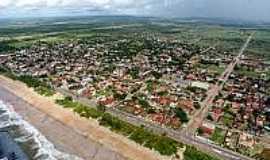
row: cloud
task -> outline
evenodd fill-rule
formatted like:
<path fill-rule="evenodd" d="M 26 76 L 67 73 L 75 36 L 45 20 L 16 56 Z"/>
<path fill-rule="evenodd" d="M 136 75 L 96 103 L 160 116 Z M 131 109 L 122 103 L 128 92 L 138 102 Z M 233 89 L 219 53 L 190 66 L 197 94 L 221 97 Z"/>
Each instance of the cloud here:
<path fill-rule="evenodd" d="M 11 12 L 18 13 L 23 11 L 28 14 L 32 14 L 27 10 L 36 10 L 36 12 L 39 10 L 46 14 L 46 10 L 48 12 L 52 10 L 56 11 L 60 13 L 62 12 L 66 13 L 67 11 L 72 10 L 75 12 L 84 12 L 86 11 L 95 13 L 99 11 L 110 14 L 116 13 L 117 14 L 125 14 L 153 16 L 172 17 L 217 17 L 236 18 L 252 20 L 265 20 L 270 21 L 270 0 L 0 0 L 0 17 L 6 15 Z"/>
<path fill-rule="evenodd" d="M 35 7 L 33 6 L 44 8 L 48 8 L 52 7 L 57 8 L 76 7 L 87 7 L 112 8 L 126 8 L 137 7 L 148 3 L 149 2 L 153 2 L 153 0 L 0 0 L 0 7 L 3 8 L 15 8 L 23 9 L 29 7 Z"/>

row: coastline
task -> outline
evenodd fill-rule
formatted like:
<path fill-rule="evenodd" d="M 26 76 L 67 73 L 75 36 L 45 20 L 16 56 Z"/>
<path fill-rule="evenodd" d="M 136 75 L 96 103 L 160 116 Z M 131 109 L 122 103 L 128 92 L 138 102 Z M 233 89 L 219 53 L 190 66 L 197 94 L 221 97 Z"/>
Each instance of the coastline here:
<path fill-rule="evenodd" d="M 82 159 L 74 155 L 65 153 L 58 150 L 54 147 L 55 146 L 33 126 L 22 118 L 18 113 L 14 111 L 13 105 L 7 103 L 0 100 L 0 129 L 6 131 L 4 137 L 0 137 L 1 144 L 0 148 L 1 152 L 1 158 L 15 159 L 22 160 L 80 160 Z M 10 96 L 5 91 L 4 91 L 6 99 Z M 4 89 L 0 90 L 2 95 Z"/>
<path fill-rule="evenodd" d="M 156 160 L 169 158 L 160 156 L 159 154 L 151 150 L 145 148 L 129 140 L 125 137 L 112 132 L 108 129 L 98 125 L 97 121 L 80 117 L 71 111 L 63 108 L 54 103 L 53 98 L 43 97 L 39 95 L 22 83 L 2 76 L 0 76 L 0 98 L 14 106 L 15 111 L 34 126 L 52 142 L 58 150 L 68 153 L 73 154 L 87 160 L 97 159 L 98 160 L 129 160 L 127 159 L 136 160 Z"/>

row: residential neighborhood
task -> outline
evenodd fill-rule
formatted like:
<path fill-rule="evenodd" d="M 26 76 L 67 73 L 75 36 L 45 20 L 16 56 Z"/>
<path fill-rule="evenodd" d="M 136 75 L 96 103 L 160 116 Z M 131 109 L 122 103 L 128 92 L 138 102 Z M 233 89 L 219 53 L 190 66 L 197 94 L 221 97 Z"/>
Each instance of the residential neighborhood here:
<path fill-rule="evenodd" d="M 137 118 L 144 123 L 158 126 L 183 135 L 190 134 L 188 138 L 195 141 L 199 139 L 208 145 L 218 145 L 228 152 L 233 151 L 249 157 L 255 157 L 261 153 L 270 140 L 270 89 L 270 65 L 263 59 L 256 59 L 249 55 L 242 55 L 244 50 L 237 55 L 215 45 L 205 46 L 188 43 L 169 37 L 152 34 L 139 33 L 113 38 L 106 38 L 97 35 L 94 40 L 89 41 L 80 39 L 54 43 L 39 41 L 29 47 L 14 51 L 0 56 L 1 70 L 20 76 L 27 81 L 36 78 L 42 82 L 30 84 L 36 91 L 44 95 L 50 95 L 54 94 L 50 89 L 62 90 L 71 94 L 78 98 L 83 98 L 92 102 L 100 111 L 114 110 Z M 196 123 L 197 116 L 202 114 L 203 120 L 199 122 L 198 128 L 191 125 Z M 247 34 L 243 37 L 249 36 L 248 43 L 253 35 Z M 187 130 L 196 130 L 195 135 Z M 66 101 L 72 101 L 71 97 L 66 97 Z M 220 90 L 215 90 L 216 86 L 221 86 Z M 212 97 L 216 91 L 218 96 Z M 227 72 L 231 66 L 231 73 Z"/>
<path fill-rule="evenodd" d="M 237 65 L 234 72 L 230 76 L 228 81 L 225 85 L 223 89 L 215 99 L 207 115 L 205 115 L 205 119 L 198 131 L 200 135 L 201 135 L 212 140 L 216 143 L 251 156 L 261 151 L 262 143 L 268 144 L 269 140 L 269 95 L 269 78 L 265 75 L 269 75 L 269 65 L 265 64 L 262 60 L 253 60 L 248 57 L 242 57 L 240 64 Z"/>
<path fill-rule="evenodd" d="M 230 60 L 230 57 L 225 56 L 221 59 L 214 56 L 210 58 L 200 54 L 204 49 L 191 46 L 179 42 L 159 39 L 152 39 L 148 49 L 144 49 L 137 53 L 132 49 L 132 45 L 125 49 L 120 48 L 123 44 L 130 43 L 127 39 L 123 39 L 116 42 L 111 42 L 107 44 L 83 44 L 76 42 L 51 46 L 44 44 L 38 44 L 29 49 L 22 50 L 8 56 L 1 58 L 2 64 L 13 71 L 19 74 L 29 75 L 41 78 L 48 83 L 53 86 L 68 90 L 78 95 L 91 99 L 95 99 L 97 103 L 109 107 L 115 107 L 127 112 L 144 118 L 149 121 L 174 128 L 179 128 L 184 125 L 200 106 L 200 102 L 206 97 L 206 92 L 210 86 L 216 82 L 219 74 Z M 145 44 L 138 44 L 141 42 L 136 40 L 133 45 L 147 45 Z M 150 40 L 146 38 L 144 43 L 150 43 Z M 123 55 L 125 50 L 129 53 Z"/>

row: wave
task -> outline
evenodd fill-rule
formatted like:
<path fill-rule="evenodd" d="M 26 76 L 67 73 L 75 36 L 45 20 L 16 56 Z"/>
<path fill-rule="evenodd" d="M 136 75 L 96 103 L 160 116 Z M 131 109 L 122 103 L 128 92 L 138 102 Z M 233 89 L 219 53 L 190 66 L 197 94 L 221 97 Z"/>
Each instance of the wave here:
<path fill-rule="evenodd" d="M 65 153 L 62 152 L 56 149 L 53 144 L 46 139 L 39 131 L 30 124 L 24 120 L 23 119 L 20 115 L 15 112 L 11 104 L 6 104 L 6 103 L 0 100 L 0 130 L 7 130 L 12 133 L 13 133 L 12 136 L 17 143 L 25 147 L 23 149 L 27 148 L 27 155 L 31 158 L 29 159 L 38 160 L 82 160 L 82 159 L 76 156 Z"/>

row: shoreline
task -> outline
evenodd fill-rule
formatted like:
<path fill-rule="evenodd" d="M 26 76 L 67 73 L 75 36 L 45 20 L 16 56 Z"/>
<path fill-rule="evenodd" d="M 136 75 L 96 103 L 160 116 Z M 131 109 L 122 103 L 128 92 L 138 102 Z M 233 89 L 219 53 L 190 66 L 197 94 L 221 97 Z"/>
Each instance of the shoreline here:
<path fill-rule="evenodd" d="M 88 160 L 96 159 L 99 160 L 145 160 L 145 159 L 149 160 L 168 159 L 168 157 L 162 157 L 157 153 L 141 146 L 129 140 L 125 137 L 112 132 L 108 129 L 101 126 L 95 120 L 82 118 L 71 111 L 55 104 L 53 98 L 40 96 L 24 84 L 20 82 L 12 80 L 3 76 L 0 76 L 0 99 L 5 97 L 7 102 L 12 104 L 16 112 L 22 116 L 25 120 L 29 122 L 34 126 L 52 142 L 58 150 L 70 153 Z"/>
<path fill-rule="evenodd" d="M 56 149 L 52 143 L 45 137 L 33 126 L 22 118 L 14 109 L 12 105 L 0 100 L 0 107 L 1 113 L 0 117 L 1 119 L 0 128 L 6 131 L 10 140 L 6 142 L 7 138 L 0 140 L 5 142 L 0 145 L 4 146 L 4 152 L 6 152 L 6 156 L 10 159 L 14 159 L 14 155 L 10 155 L 11 152 L 15 153 L 17 158 L 26 160 L 30 159 L 47 160 L 80 160 L 82 159 L 74 155 L 65 153 L 60 151 Z M 1 94 L 5 93 L 5 98 L 10 98 L 9 92 L 4 92 L 2 87 L 0 91 Z M 23 153 L 27 158 L 18 157 L 18 155 L 22 155 Z"/>

